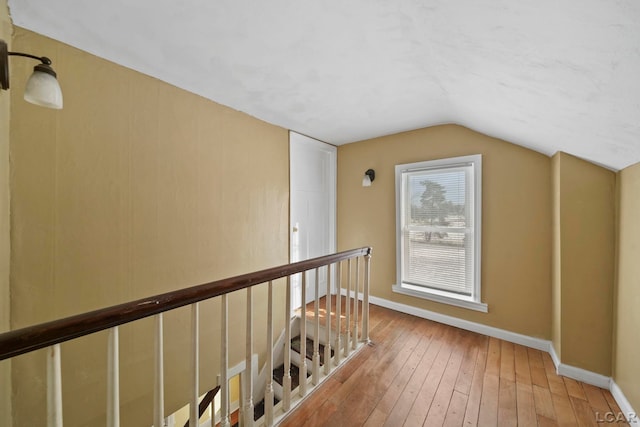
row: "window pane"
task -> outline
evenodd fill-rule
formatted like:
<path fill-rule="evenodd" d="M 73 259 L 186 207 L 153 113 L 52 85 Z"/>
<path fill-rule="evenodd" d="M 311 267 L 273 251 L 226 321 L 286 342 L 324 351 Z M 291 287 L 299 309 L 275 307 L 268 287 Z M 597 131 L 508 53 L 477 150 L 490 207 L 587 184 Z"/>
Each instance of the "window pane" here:
<path fill-rule="evenodd" d="M 476 266 L 480 254 L 476 254 L 476 238 L 475 221 L 480 218 L 480 204 L 474 192 L 481 179 L 481 156 L 466 156 L 452 159 L 444 159 L 396 166 L 396 176 L 401 204 L 398 213 L 399 248 L 400 254 L 399 280 L 401 284 L 412 285 L 412 291 L 421 286 L 426 293 L 431 292 L 442 296 L 443 292 L 460 299 L 471 297 L 474 301 L 479 299 L 479 281 Z"/>
<path fill-rule="evenodd" d="M 468 264 L 471 260 L 472 234 L 449 232 L 424 232 L 406 231 L 405 236 L 406 247 L 405 256 L 404 282 L 409 284 L 433 288 L 470 296 L 472 292 L 472 281 L 467 273 Z"/>
<path fill-rule="evenodd" d="M 427 171 L 413 173 L 408 176 L 408 197 L 406 201 L 410 203 L 408 223 L 409 226 L 429 226 L 462 228 L 466 227 L 466 177 L 465 170 L 461 168 L 456 168 L 451 170 Z"/>

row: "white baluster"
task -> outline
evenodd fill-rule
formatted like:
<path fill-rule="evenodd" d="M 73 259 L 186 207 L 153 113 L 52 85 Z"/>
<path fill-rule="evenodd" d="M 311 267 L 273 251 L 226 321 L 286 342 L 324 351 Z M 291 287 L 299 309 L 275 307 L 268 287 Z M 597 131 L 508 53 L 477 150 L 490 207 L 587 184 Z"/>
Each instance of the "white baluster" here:
<path fill-rule="evenodd" d="M 331 318 L 332 296 L 332 292 L 331 285 L 332 287 L 331 274 L 331 264 L 326 267 L 327 271 L 327 292 L 325 298 L 325 336 L 324 359 L 324 374 L 328 375 L 331 369 Z"/>
<path fill-rule="evenodd" d="M 192 386 L 192 391 L 190 407 L 189 427 L 199 427 L 199 303 L 194 303 L 191 307 L 191 312 L 192 316 L 191 321 L 191 344 L 192 356 L 191 360 Z"/>
<path fill-rule="evenodd" d="M 354 332 L 352 336 L 352 349 L 356 350 L 358 341 L 359 329 L 359 283 L 360 261 L 359 256 L 356 260 L 355 285 L 354 300 Z"/>
<path fill-rule="evenodd" d="M 47 349 L 47 427 L 63 427 L 62 404 L 61 373 L 61 363 L 60 344 L 55 344 Z"/>
<path fill-rule="evenodd" d="M 272 307 L 273 309 L 272 298 L 272 282 L 269 280 L 268 287 L 267 323 L 267 366 L 266 371 L 268 376 L 267 379 L 265 394 L 265 406 L 266 426 L 272 426 L 273 424 L 274 399 L 273 378 L 273 315 Z"/>
<path fill-rule="evenodd" d="M 335 362 L 336 366 L 340 365 L 341 361 L 342 348 L 341 329 L 342 322 L 341 318 L 342 302 L 342 276 L 341 278 L 342 270 L 342 262 L 337 262 L 337 271 L 336 275 L 337 279 L 336 290 L 336 325 L 335 350 L 336 348 Z"/>
<path fill-rule="evenodd" d="M 319 342 L 320 327 L 319 312 L 319 269 L 315 268 L 315 287 L 314 310 L 314 336 L 313 345 L 312 368 L 312 380 L 314 385 L 319 384 L 320 374 L 320 365 Z"/>
<path fill-rule="evenodd" d="M 221 297 L 221 362 L 220 371 L 221 387 L 220 391 L 221 395 L 221 407 L 220 412 L 221 416 L 220 423 L 220 427 L 230 427 L 229 410 L 228 368 L 228 306 L 227 295 L 223 294 Z"/>
<path fill-rule="evenodd" d="M 299 390 L 300 396 L 305 397 L 307 390 L 307 375 L 306 352 L 306 282 L 307 272 L 302 272 L 301 297 L 302 304 L 301 308 L 300 331 L 300 350 L 301 366 L 299 366 Z"/>
<path fill-rule="evenodd" d="M 246 426 L 253 426 L 254 422 L 253 384 L 253 368 L 252 364 L 253 344 L 253 319 L 252 286 L 247 289 L 247 296 L 246 300 L 247 304 L 246 312 L 246 334 L 245 367 L 244 384 L 245 390 L 244 394 L 245 398 L 243 424 Z"/>
<path fill-rule="evenodd" d="M 109 330 L 108 345 L 108 359 L 107 398 L 107 427 L 118 427 L 120 423 L 119 406 L 119 333 L 117 325 Z"/>
<path fill-rule="evenodd" d="M 370 343 L 369 334 L 369 303 L 370 281 L 370 265 L 371 255 L 372 254 L 368 253 L 365 258 L 365 271 L 363 305 L 363 339 L 366 343 Z"/>
<path fill-rule="evenodd" d="M 154 427 L 162 427 L 164 424 L 164 385 L 163 362 L 163 316 L 161 312 L 155 316 L 155 366 L 154 389 Z"/>
<path fill-rule="evenodd" d="M 344 348 L 344 356 L 348 357 L 350 353 L 351 335 L 351 320 L 350 316 L 351 306 L 351 295 L 352 259 L 349 259 L 348 262 L 347 274 L 346 295 L 346 328 Z"/>
<path fill-rule="evenodd" d="M 332 283 L 331 278 L 331 265 L 327 265 L 327 294 L 325 298 L 326 303 L 325 326 L 325 336 L 324 359 L 324 374 L 327 375 L 331 372 L 331 316 L 332 298 L 331 287 Z"/>
<path fill-rule="evenodd" d="M 283 389 L 283 409 L 285 412 L 289 411 L 291 404 L 291 377 L 290 373 L 291 359 L 291 283 L 291 277 L 287 275 L 286 290 L 285 313 L 285 335 L 284 358 Z"/>
<path fill-rule="evenodd" d="M 215 403 L 216 400 L 214 395 L 214 399 L 212 399 L 211 404 L 210 414 L 211 416 L 212 424 L 215 425 L 216 408 Z M 219 394 L 219 391 L 218 392 Z"/>

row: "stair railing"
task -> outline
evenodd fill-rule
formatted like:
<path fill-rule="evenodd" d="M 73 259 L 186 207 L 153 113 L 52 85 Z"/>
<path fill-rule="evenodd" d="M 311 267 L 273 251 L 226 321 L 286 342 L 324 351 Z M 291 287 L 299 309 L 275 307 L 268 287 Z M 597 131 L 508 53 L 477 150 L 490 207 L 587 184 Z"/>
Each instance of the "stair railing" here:
<path fill-rule="evenodd" d="M 198 426 L 199 415 L 199 324 L 198 303 L 215 297 L 221 297 L 221 343 L 220 389 L 221 397 L 220 422 L 221 427 L 230 427 L 228 376 L 228 294 L 245 289 L 247 294 L 246 368 L 241 396 L 245 399 L 242 409 L 241 425 L 253 426 L 253 378 L 251 358 L 253 353 L 253 312 L 252 287 L 268 282 L 267 364 L 273 368 L 273 281 L 286 277 L 286 292 L 285 311 L 286 319 L 291 319 L 291 277 L 298 274 L 302 275 L 302 332 L 306 328 L 305 301 L 307 273 L 314 272 L 316 279 L 314 310 L 314 347 L 312 365 L 312 389 L 321 382 L 318 345 L 319 339 L 319 313 L 318 274 L 320 268 L 326 268 L 328 280 L 325 334 L 324 375 L 350 356 L 350 351 L 369 340 L 368 308 L 371 247 L 363 247 L 203 284 L 7 332 L 0 334 L 0 361 L 47 347 L 47 426 L 63 426 L 61 362 L 61 343 L 109 329 L 107 357 L 108 362 L 106 416 L 108 427 L 120 426 L 119 379 L 119 349 L 118 326 L 151 316 L 155 316 L 154 426 L 159 427 L 165 424 L 164 406 L 163 313 L 191 304 L 192 312 L 191 332 L 192 342 L 192 392 L 190 398 L 190 427 Z M 311 390 L 307 387 L 305 358 L 306 335 L 301 335 L 301 351 L 303 362 L 300 368 L 300 385 L 295 396 L 291 387 L 291 357 L 289 345 L 285 346 L 283 400 L 276 409 L 273 400 L 273 375 L 268 379 L 265 391 L 265 417 L 257 422 L 270 426 L 284 417 Z M 336 326 L 333 335 L 330 321 L 332 265 L 336 267 Z M 364 281 L 359 282 L 360 258 L 364 258 Z M 286 322 L 285 331 L 287 344 L 291 342 L 290 322 Z M 341 275 L 343 261 L 348 264 L 345 284 Z M 342 323 L 341 308 L 343 301 L 346 308 L 346 319 Z M 356 260 L 355 281 L 352 274 L 352 262 Z M 332 343 L 335 350 L 335 357 L 330 357 Z M 358 318 L 359 311 L 362 316 L 360 330 Z M 359 309 L 359 299 L 364 303 Z"/>

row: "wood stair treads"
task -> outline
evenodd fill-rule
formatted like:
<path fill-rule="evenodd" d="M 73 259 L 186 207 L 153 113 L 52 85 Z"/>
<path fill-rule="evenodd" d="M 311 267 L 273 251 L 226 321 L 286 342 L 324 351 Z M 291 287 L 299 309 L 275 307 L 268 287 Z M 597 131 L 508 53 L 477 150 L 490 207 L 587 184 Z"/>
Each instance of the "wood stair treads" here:
<path fill-rule="evenodd" d="M 313 340 L 307 336 L 306 341 L 306 355 L 305 355 L 308 360 L 313 360 Z M 291 340 L 291 348 L 300 354 L 301 341 L 299 335 Z M 324 365 L 324 344 L 320 343 L 319 346 L 320 366 Z M 331 350 L 331 355 L 333 358 L 334 352 L 333 347 Z"/>
<path fill-rule="evenodd" d="M 293 363 L 290 365 L 291 385 L 292 390 L 299 386 L 300 382 L 300 370 L 298 366 Z M 284 369 L 284 363 L 273 370 L 273 380 L 282 386 L 283 385 Z M 254 406 L 254 420 L 257 420 L 265 414 L 265 401 L 263 399 Z M 313 339 L 306 337 L 306 359 L 311 360 L 313 359 Z M 300 354 L 300 349 L 301 339 L 299 335 L 291 339 L 291 349 Z M 319 344 L 320 366 L 324 365 L 324 344 L 320 343 Z M 278 403 L 279 399 L 274 396 L 274 405 Z M 307 378 L 311 377 L 311 372 L 307 371 Z M 334 354 L 334 350 L 331 348 L 331 358 Z"/>
<path fill-rule="evenodd" d="M 299 378 L 300 376 L 299 367 L 293 364 L 290 366 L 291 384 L 291 389 L 294 389 L 299 386 Z M 283 385 L 284 369 L 284 365 L 281 365 L 273 371 L 273 378 L 278 384 Z M 310 372 L 307 372 L 307 378 L 312 375 Z"/>
<path fill-rule="evenodd" d="M 265 401 L 263 398 L 261 401 L 257 403 L 254 407 L 254 421 L 256 421 L 265 414 Z M 274 405 L 278 403 L 279 399 L 278 398 L 274 396 Z"/>

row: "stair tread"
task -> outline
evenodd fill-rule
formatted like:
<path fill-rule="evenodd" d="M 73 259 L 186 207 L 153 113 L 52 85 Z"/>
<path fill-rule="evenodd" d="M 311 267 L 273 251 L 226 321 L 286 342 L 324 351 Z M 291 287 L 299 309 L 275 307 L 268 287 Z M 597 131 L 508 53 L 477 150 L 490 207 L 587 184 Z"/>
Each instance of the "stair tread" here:
<path fill-rule="evenodd" d="M 291 389 L 295 389 L 299 384 L 299 378 L 300 374 L 298 366 L 292 364 L 290 367 L 291 385 Z M 273 371 L 273 378 L 278 384 L 283 385 L 284 369 L 284 365 L 281 365 Z M 307 373 L 307 378 L 311 375 L 308 371 Z"/>
<path fill-rule="evenodd" d="M 299 367 L 294 364 L 290 364 L 291 386 L 292 390 L 299 386 L 300 378 Z M 278 384 L 283 385 L 284 369 L 284 363 L 273 370 L 273 378 Z M 263 399 L 254 406 L 254 420 L 257 420 L 264 415 L 265 405 L 264 399 Z M 306 337 L 306 359 L 311 360 L 313 359 L 313 339 Z M 301 340 L 299 335 L 291 339 L 291 348 L 297 352 L 300 353 Z M 324 344 L 319 343 L 320 366 L 324 365 Z M 274 405 L 280 401 L 274 395 Z M 333 347 L 330 352 L 332 358 L 334 354 Z M 311 376 L 311 372 L 307 372 L 307 378 Z"/>
<path fill-rule="evenodd" d="M 263 398 L 261 401 L 257 403 L 254 407 L 254 421 L 256 421 L 265 414 L 265 401 Z M 274 395 L 274 405 L 275 405 L 279 402 L 279 398 L 278 400 Z"/>
<path fill-rule="evenodd" d="M 306 341 L 306 357 L 309 361 L 313 359 L 313 340 L 307 336 Z M 300 336 L 291 339 L 291 348 L 295 350 L 296 352 L 300 353 L 301 341 Z M 320 366 L 324 365 L 324 351 L 325 345 L 319 342 L 319 346 Z M 334 351 L 332 347 L 331 352 L 331 358 L 334 354 Z"/>

